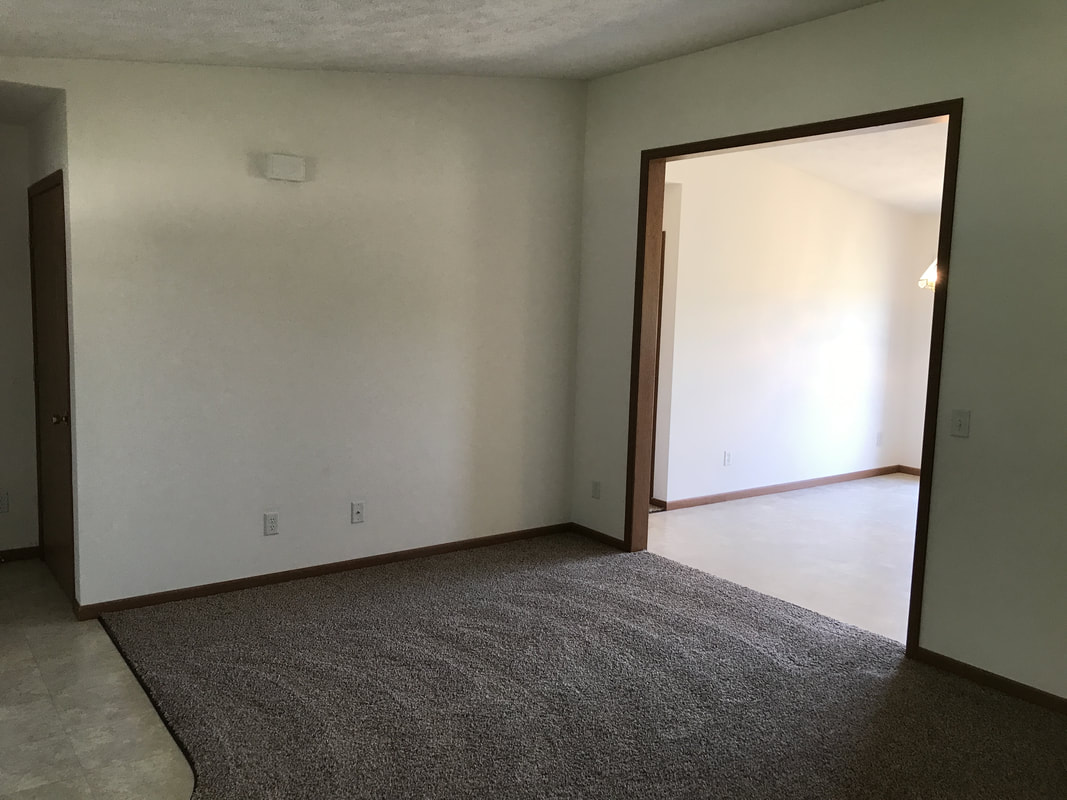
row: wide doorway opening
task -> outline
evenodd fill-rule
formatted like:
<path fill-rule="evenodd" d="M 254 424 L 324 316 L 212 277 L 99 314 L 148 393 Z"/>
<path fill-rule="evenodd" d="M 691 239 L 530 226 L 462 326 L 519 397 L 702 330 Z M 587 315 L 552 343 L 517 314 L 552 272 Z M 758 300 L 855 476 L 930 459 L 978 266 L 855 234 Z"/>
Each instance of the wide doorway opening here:
<path fill-rule="evenodd" d="M 954 102 L 652 151 L 644 153 L 631 418 L 630 502 L 627 530 L 630 550 L 645 549 L 913 647 L 917 640 L 951 233 L 961 102 Z M 966 435 L 966 411 L 953 412 L 953 432 Z"/>

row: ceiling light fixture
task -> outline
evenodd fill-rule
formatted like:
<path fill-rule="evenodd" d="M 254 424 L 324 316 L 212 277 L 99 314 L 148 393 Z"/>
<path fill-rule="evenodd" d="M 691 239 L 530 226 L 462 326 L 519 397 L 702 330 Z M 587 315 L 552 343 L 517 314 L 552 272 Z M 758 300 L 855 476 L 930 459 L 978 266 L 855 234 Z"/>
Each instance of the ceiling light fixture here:
<path fill-rule="evenodd" d="M 938 278 L 938 265 L 936 259 L 922 274 L 918 281 L 918 287 L 934 291 Z"/>

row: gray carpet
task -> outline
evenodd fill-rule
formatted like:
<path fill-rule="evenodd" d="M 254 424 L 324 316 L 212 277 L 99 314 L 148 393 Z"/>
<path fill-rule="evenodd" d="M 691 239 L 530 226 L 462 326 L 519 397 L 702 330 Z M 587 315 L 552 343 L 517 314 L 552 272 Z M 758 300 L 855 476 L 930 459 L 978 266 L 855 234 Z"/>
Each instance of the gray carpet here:
<path fill-rule="evenodd" d="M 1067 797 L 1067 718 L 920 664 L 904 661 L 898 644 L 649 554 L 625 555 L 579 538 L 560 535 L 109 615 L 104 622 L 194 764 L 197 800 L 416 798 L 681 798 L 853 800 L 879 798 L 1027 800 Z"/>

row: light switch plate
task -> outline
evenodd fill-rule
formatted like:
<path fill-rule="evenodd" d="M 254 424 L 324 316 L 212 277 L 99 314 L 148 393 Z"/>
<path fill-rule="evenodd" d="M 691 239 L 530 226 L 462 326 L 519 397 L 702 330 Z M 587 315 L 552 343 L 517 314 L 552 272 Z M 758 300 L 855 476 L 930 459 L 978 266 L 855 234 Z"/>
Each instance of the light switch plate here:
<path fill-rule="evenodd" d="M 970 430 L 970 420 L 971 414 L 970 410 L 964 409 L 953 409 L 951 413 L 950 433 L 953 437 L 964 438 L 968 438 Z"/>
<path fill-rule="evenodd" d="M 303 182 L 307 180 L 306 162 L 303 157 L 287 154 L 271 153 L 266 156 L 265 162 L 265 177 L 271 180 L 294 182 Z"/>

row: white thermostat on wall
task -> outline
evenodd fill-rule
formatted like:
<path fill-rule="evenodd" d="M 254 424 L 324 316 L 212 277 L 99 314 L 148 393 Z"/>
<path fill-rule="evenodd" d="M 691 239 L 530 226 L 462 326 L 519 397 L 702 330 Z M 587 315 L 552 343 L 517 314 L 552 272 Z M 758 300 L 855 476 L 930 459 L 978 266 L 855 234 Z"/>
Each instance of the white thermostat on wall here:
<path fill-rule="evenodd" d="M 266 179 L 295 182 L 306 182 L 306 158 L 298 156 L 285 154 L 272 153 L 266 155 L 265 164 L 265 175 Z"/>

